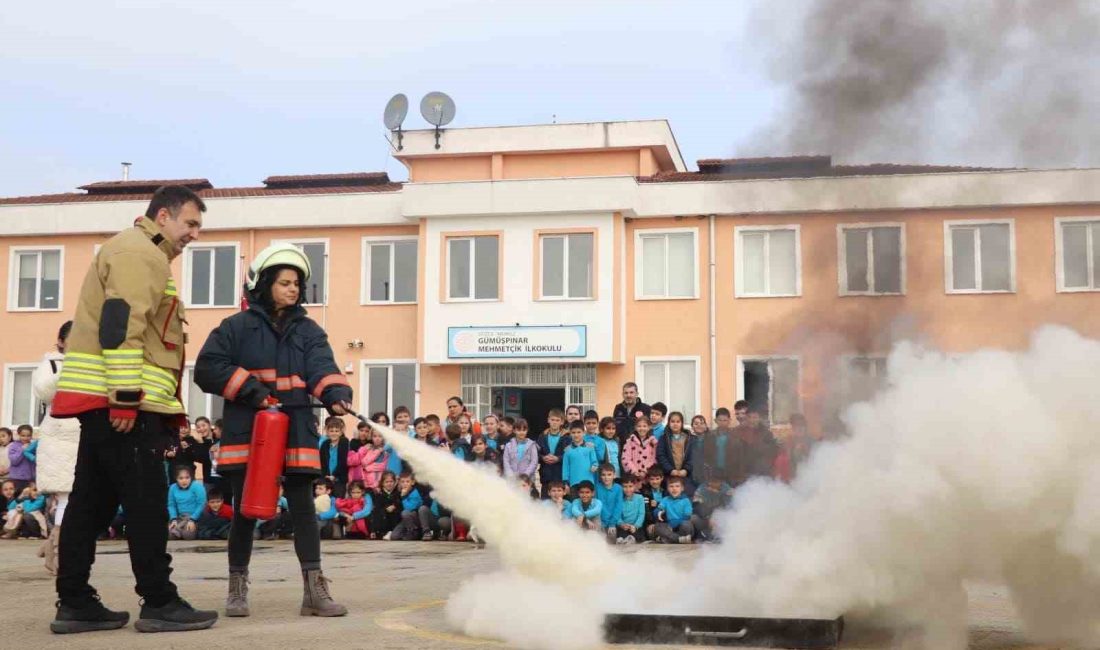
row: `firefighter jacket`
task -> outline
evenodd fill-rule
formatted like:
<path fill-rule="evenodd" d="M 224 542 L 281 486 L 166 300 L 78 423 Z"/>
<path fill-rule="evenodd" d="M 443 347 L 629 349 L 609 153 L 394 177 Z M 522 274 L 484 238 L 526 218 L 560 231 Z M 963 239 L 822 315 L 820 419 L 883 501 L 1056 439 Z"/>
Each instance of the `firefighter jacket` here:
<path fill-rule="evenodd" d="M 223 415 L 224 427 L 217 463 L 219 475 L 244 470 L 249 460 L 249 449 L 254 416 L 270 394 L 281 403 L 290 420 L 284 473 L 321 475 L 319 435 L 313 420 L 313 396 L 327 407 L 339 401 L 352 401 L 352 389 L 337 366 L 325 332 L 297 305 L 284 319 L 281 332 L 276 328 L 271 318 L 259 304 L 253 303 L 248 309 L 225 319 L 210 335 L 198 356 L 195 367 L 195 383 L 207 393 L 220 395 L 226 400 Z"/>
<path fill-rule="evenodd" d="M 129 229 L 118 234 L 103 244 L 83 282 L 51 411 L 54 417 L 73 417 L 91 410 L 106 408 L 122 411 L 145 411 L 164 414 L 181 414 L 184 410 L 179 399 L 179 378 L 183 367 L 185 315 L 168 265 L 175 249 L 153 220 L 142 217 Z"/>

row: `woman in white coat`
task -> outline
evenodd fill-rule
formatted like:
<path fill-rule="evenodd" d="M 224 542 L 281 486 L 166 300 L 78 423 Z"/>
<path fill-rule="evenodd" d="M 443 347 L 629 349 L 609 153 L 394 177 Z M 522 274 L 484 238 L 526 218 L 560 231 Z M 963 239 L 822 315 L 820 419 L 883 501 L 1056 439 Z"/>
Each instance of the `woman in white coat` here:
<path fill-rule="evenodd" d="M 57 352 L 48 353 L 34 372 L 32 378 L 33 391 L 37 399 L 46 406 L 46 414 L 39 427 L 39 440 L 37 454 L 37 485 L 40 492 L 51 494 L 55 499 L 55 509 L 52 532 L 40 550 L 39 555 L 45 558 L 46 569 L 52 574 L 56 574 L 59 537 L 64 514 L 73 483 L 80 432 L 79 422 L 76 418 L 54 419 L 49 414 L 49 405 L 55 395 L 64 357 L 65 343 L 72 326 L 72 321 L 66 321 L 58 331 Z"/>

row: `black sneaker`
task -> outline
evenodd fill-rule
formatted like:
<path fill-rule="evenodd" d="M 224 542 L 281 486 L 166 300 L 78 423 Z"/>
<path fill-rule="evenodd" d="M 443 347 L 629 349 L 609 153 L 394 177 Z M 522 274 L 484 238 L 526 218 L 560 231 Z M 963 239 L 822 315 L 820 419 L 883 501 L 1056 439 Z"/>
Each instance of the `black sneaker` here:
<path fill-rule="evenodd" d="M 135 629 L 141 632 L 153 633 L 157 632 L 188 631 L 206 629 L 214 625 L 218 618 L 217 612 L 210 610 L 196 610 L 184 599 L 177 597 L 162 607 L 152 607 L 146 604 L 142 605 L 139 619 L 135 624 Z"/>
<path fill-rule="evenodd" d="M 55 620 L 50 623 L 51 632 L 58 634 L 70 634 L 94 631 L 112 630 L 124 627 L 129 622 L 129 613 L 124 611 L 120 612 L 113 611 L 103 606 L 98 595 L 94 595 L 89 603 L 82 607 L 73 607 L 62 605 L 58 600 Z"/>

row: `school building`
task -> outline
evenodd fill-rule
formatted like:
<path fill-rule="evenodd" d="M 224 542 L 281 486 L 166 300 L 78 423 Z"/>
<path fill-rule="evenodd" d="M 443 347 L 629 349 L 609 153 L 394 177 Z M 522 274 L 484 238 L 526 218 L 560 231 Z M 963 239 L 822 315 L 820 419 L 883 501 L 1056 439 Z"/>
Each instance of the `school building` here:
<path fill-rule="evenodd" d="M 382 172 L 268 177 L 257 187 L 220 188 L 205 179 L 94 182 L 73 193 L 0 199 L 0 262 L 2 424 L 30 422 L 38 411 L 30 386 L 30 371 L 52 345 L 58 326 L 72 315 L 79 286 L 101 241 L 133 223 L 158 185 L 178 182 L 198 190 L 209 206 L 202 235 L 173 265 L 188 311 L 191 364 L 210 329 L 239 308 L 244 269 L 255 253 L 275 240 L 300 244 L 313 262 L 314 275 L 307 289 L 310 315 L 326 328 L 338 361 L 357 390 L 357 409 L 366 413 L 407 405 L 419 414 L 443 412 L 446 397 L 460 394 L 476 413 L 521 414 L 540 423 L 549 407 L 575 403 L 609 414 L 625 381 L 635 380 L 646 402 L 661 401 L 690 416 L 745 398 L 768 409 L 772 422 L 782 426 L 793 412 L 805 412 L 815 428 L 828 425 L 839 403 L 864 396 L 883 378 L 885 354 L 897 338 L 915 338 L 957 353 L 983 347 L 1020 348 L 1042 323 L 1060 323 L 1097 338 L 1100 328 L 1100 169 L 1024 170 L 888 164 L 838 165 L 827 156 L 756 159 L 706 159 L 689 172 L 667 121 L 623 122 L 445 129 L 438 142 L 432 130 L 404 132 L 403 148 L 392 153 L 408 170 L 409 181 L 396 184 Z M 191 416 L 220 414 L 222 398 L 203 394 L 187 379 L 182 388 Z"/>

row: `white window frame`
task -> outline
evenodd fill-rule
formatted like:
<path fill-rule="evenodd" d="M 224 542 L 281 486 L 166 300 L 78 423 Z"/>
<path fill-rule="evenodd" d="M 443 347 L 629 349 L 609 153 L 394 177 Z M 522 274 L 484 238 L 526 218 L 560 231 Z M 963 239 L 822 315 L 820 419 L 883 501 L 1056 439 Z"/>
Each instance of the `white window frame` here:
<path fill-rule="evenodd" d="M 64 310 L 65 247 L 61 245 L 45 245 L 41 246 L 9 246 L 9 277 L 8 312 L 58 312 Z M 54 308 L 28 307 L 18 307 L 18 286 L 19 278 L 17 261 L 21 253 L 32 253 L 55 252 L 59 252 L 59 273 L 58 306 Z M 41 301 L 42 265 L 42 256 L 39 255 L 37 283 L 38 289 L 36 293 Z"/>
<path fill-rule="evenodd" d="M 370 236 L 361 238 L 361 269 L 360 276 L 361 282 L 360 305 L 364 306 L 371 305 L 404 305 L 417 304 L 417 300 L 409 301 L 397 301 L 393 299 L 396 295 L 395 287 L 391 292 L 391 300 L 375 301 L 370 299 L 370 246 L 378 244 L 390 244 L 390 271 L 391 283 L 395 275 L 396 261 L 396 248 L 393 244 L 401 242 L 417 242 L 417 272 L 418 276 L 415 280 L 418 288 L 417 294 L 419 294 L 419 274 L 423 272 L 421 261 L 422 252 L 418 236 Z"/>
<path fill-rule="evenodd" d="M 304 302 L 303 306 L 327 306 L 329 303 L 329 295 L 330 277 L 329 273 L 330 265 L 330 238 L 288 238 L 286 239 L 273 239 L 271 244 L 282 243 L 298 246 L 300 244 L 324 244 L 324 253 L 323 257 L 325 282 L 322 291 L 324 296 L 324 300 L 318 303 Z M 306 287 L 302 287 L 301 291 L 306 293 Z"/>
<path fill-rule="evenodd" d="M 14 387 L 13 374 L 17 371 L 33 371 L 38 367 L 39 363 L 6 363 L 4 367 L 3 412 L 2 419 L 6 426 L 12 429 L 14 435 L 15 428 L 23 424 L 31 424 L 37 431 L 37 411 L 41 404 L 34 394 L 33 385 L 33 376 L 32 374 L 31 411 L 32 420 L 28 422 L 12 422 L 14 407 Z"/>
<path fill-rule="evenodd" d="M 801 229 L 800 224 L 778 224 L 776 225 L 756 225 L 736 226 L 734 232 L 735 262 L 734 266 L 735 282 L 735 298 L 768 298 L 801 297 L 802 293 Z M 748 233 L 781 230 L 793 230 L 795 234 L 795 293 L 752 293 L 746 292 L 743 285 L 745 272 L 741 264 L 744 258 L 743 249 L 742 235 Z M 764 276 L 767 283 L 770 273 L 770 238 L 768 238 L 765 250 L 766 267 Z"/>
<path fill-rule="evenodd" d="M 1100 269 L 1094 268 L 1094 256 L 1093 252 L 1100 243 L 1090 236 L 1086 247 L 1087 259 L 1087 270 L 1089 281 L 1096 282 L 1096 287 L 1066 287 L 1064 273 L 1063 226 L 1068 224 L 1083 223 L 1100 223 L 1100 216 L 1088 216 L 1086 217 L 1059 217 L 1054 219 L 1054 227 L 1056 259 L 1055 263 L 1056 291 L 1060 293 L 1077 293 L 1100 292 Z"/>
<path fill-rule="evenodd" d="M 186 246 L 182 269 L 184 285 L 184 299 L 188 309 L 222 309 L 239 308 L 241 297 L 241 286 L 242 282 L 241 271 L 240 242 L 234 241 L 222 241 L 218 242 L 204 242 L 200 244 L 193 244 Z M 196 250 L 217 248 L 219 247 L 233 247 L 235 252 L 234 261 L 234 299 L 232 305 L 193 305 L 191 297 L 192 292 L 190 267 L 192 263 L 192 256 Z M 211 297 L 213 297 L 214 270 L 212 266 L 211 271 Z"/>
<path fill-rule="evenodd" d="M 598 244 L 596 230 L 580 232 L 544 232 L 538 234 L 539 256 L 540 263 L 538 271 L 539 293 L 539 301 L 595 301 L 597 277 L 595 272 L 597 268 L 596 261 L 598 252 L 596 248 Z M 569 270 L 570 254 L 569 237 L 581 235 L 589 235 L 592 239 L 592 264 L 593 276 L 589 279 L 588 296 L 567 296 L 569 289 Z M 563 250 L 562 281 L 563 295 L 549 295 L 543 292 L 545 285 L 545 278 L 543 265 L 546 259 L 544 243 L 547 238 L 554 238 L 563 239 Z"/>
<path fill-rule="evenodd" d="M 904 222 L 882 222 L 880 223 L 846 223 L 837 225 L 838 259 L 838 296 L 906 296 L 907 263 L 906 258 L 906 230 Z M 900 228 L 899 251 L 899 271 L 900 275 L 899 292 L 883 292 L 874 290 L 874 257 L 873 236 L 869 236 L 866 251 L 867 257 L 868 291 L 852 291 L 848 289 L 848 281 L 846 247 L 846 230 L 875 229 L 877 228 Z"/>
<path fill-rule="evenodd" d="M 695 395 L 694 412 L 690 414 L 684 413 L 685 419 L 689 422 L 693 416 L 701 413 L 701 355 L 680 355 L 678 356 L 636 356 L 634 377 L 638 387 L 639 396 L 645 397 L 643 364 L 650 363 L 684 362 L 689 361 L 694 363 L 695 373 Z M 665 379 L 666 383 L 665 394 L 669 395 L 669 374 L 666 367 Z"/>
<path fill-rule="evenodd" d="M 698 228 L 692 227 L 680 227 L 682 228 L 634 229 L 634 300 L 699 300 L 700 290 L 699 265 L 700 261 Z M 669 279 L 668 266 L 669 256 L 667 255 L 668 247 L 666 242 L 665 271 L 665 294 L 644 295 L 643 271 L 644 265 L 642 240 L 647 237 L 686 233 L 692 235 L 692 248 L 693 252 L 692 269 L 693 293 L 689 296 L 668 296 L 668 289 Z"/>
<path fill-rule="evenodd" d="M 446 302 L 462 303 L 469 302 L 499 302 L 503 301 L 504 288 L 501 279 L 503 271 L 503 234 L 444 235 L 444 258 L 446 282 L 445 293 Z M 490 237 L 497 240 L 497 257 L 498 271 L 496 280 L 497 284 L 497 296 L 493 298 L 476 298 L 476 247 L 473 242 L 479 237 Z M 470 274 L 469 279 L 470 297 L 452 297 L 451 292 L 450 249 L 451 242 L 464 240 L 470 241 Z"/>
<path fill-rule="evenodd" d="M 421 395 L 421 367 L 416 358 L 409 359 L 365 359 L 360 361 L 360 377 L 358 399 L 359 413 L 365 417 L 369 417 L 367 400 L 369 395 L 369 368 L 376 367 L 388 367 L 387 386 L 387 401 L 390 406 L 390 410 L 386 415 L 393 421 L 393 409 L 400 405 L 394 403 L 393 393 L 394 389 L 393 378 L 393 365 L 414 365 L 414 404 L 406 405 L 411 411 L 415 418 L 420 411 L 419 407 Z"/>
<path fill-rule="evenodd" d="M 184 374 L 182 380 L 181 392 L 180 399 L 185 409 L 188 408 L 190 401 L 190 391 L 196 364 L 193 362 L 186 365 Z M 205 403 L 205 412 L 197 414 L 188 412 L 186 414 L 192 423 L 200 416 L 204 416 L 213 421 L 217 419 L 212 413 L 212 401 L 215 396 L 209 393 L 203 392 Z M 229 400 L 224 400 L 227 405 Z"/>
<path fill-rule="evenodd" d="M 944 241 L 945 294 L 1010 294 L 1016 292 L 1016 243 L 1014 221 L 1013 217 L 1005 219 L 945 220 L 943 225 Z M 1009 272 L 1010 288 L 1006 290 L 964 289 L 953 289 L 953 246 L 951 234 L 953 227 L 992 225 L 1009 225 Z M 981 285 L 981 253 L 980 230 L 976 230 L 974 255 L 976 275 L 976 284 Z"/>
<path fill-rule="evenodd" d="M 888 361 L 888 354 L 850 354 L 842 355 L 838 358 L 842 365 L 842 374 L 844 395 L 845 399 L 850 399 L 853 390 L 852 381 L 851 364 L 855 361 Z M 886 376 L 879 377 L 877 368 L 874 372 L 874 379 L 885 382 Z M 883 369 L 888 375 L 888 366 Z M 873 369 L 878 366 L 872 365 Z"/>
<path fill-rule="evenodd" d="M 745 387 L 744 382 L 745 362 L 781 360 L 794 360 L 797 365 L 797 383 L 795 387 L 796 405 L 795 412 L 804 413 L 804 407 L 801 388 L 803 383 L 803 364 L 802 357 L 797 355 L 738 355 L 736 365 L 736 375 L 733 380 L 736 387 L 735 401 L 745 399 Z M 773 391 L 769 394 L 768 405 L 768 422 L 770 426 L 784 426 L 788 423 L 775 423 L 774 418 L 774 378 L 769 365 L 769 390 Z"/>

